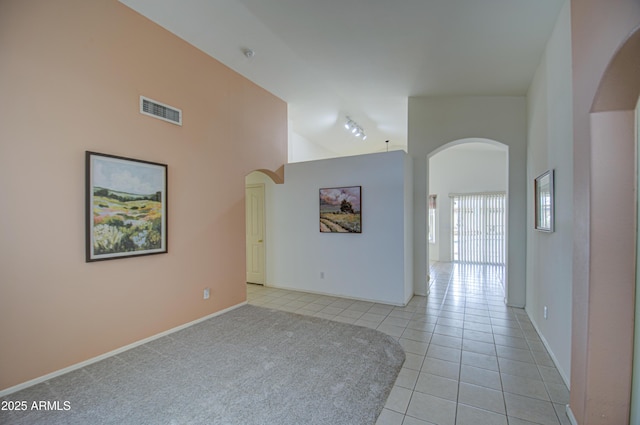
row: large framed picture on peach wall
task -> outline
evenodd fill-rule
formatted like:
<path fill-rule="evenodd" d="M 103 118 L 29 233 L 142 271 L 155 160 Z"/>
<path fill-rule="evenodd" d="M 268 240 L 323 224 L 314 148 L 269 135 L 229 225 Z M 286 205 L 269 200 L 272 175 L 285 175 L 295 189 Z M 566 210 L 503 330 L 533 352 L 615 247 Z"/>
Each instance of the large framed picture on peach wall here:
<path fill-rule="evenodd" d="M 167 165 L 153 162 L 86 151 L 86 261 L 88 262 L 154 254 L 167 253 Z"/>

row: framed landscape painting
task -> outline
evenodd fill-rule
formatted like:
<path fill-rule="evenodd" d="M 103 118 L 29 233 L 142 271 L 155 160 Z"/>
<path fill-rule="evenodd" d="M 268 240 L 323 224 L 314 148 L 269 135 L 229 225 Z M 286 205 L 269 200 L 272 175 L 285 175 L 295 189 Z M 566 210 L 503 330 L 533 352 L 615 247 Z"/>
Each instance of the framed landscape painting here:
<path fill-rule="evenodd" d="M 163 253 L 167 253 L 167 165 L 163 164 L 86 151 L 86 262 Z"/>
<path fill-rule="evenodd" d="M 325 233 L 361 233 L 361 186 L 352 186 L 350 187 L 326 188 L 320 189 L 320 232 Z"/>

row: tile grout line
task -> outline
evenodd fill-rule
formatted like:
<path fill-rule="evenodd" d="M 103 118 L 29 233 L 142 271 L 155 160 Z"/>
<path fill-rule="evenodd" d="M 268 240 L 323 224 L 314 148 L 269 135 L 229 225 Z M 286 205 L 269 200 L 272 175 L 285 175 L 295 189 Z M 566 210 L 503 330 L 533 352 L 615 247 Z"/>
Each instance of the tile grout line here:
<path fill-rule="evenodd" d="M 461 327 L 462 334 L 460 338 L 460 353 L 461 357 L 458 364 L 458 371 L 455 418 L 457 421 L 462 379 L 462 354 L 464 350 L 465 330 L 474 330 L 474 327 L 466 327 L 470 323 L 486 323 L 482 321 L 467 320 L 474 312 L 467 314 L 467 310 L 481 308 L 486 311 L 487 315 L 478 315 L 488 319 L 487 324 L 490 328 L 493 350 L 497 363 L 497 370 L 502 396 L 502 403 L 505 411 L 504 416 L 508 420 L 503 378 L 505 371 L 497 360 L 501 357 L 498 352 L 498 347 L 504 347 L 507 351 L 512 345 L 504 345 L 495 340 L 498 334 L 494 333 L 494 326 L 512 328 L 509 324 L 498 322 L 503 321 L 514 322 L 515 329 L 523 335 L 519 336 L 524 340 L 533 365 L 535 365 L 539 375 L 542 379 L 541 361 L 538 356 L 534 356 L 532 344 L 535 340 L 525 332 L 526 319 L 511 308 L 499 309 L 495 303 L 491 288 L 485 288 L 476 275 L 469 283 L 464 279 L 457 288 L 452 287 L 455 277 L 452 272 L 446 279 L 446 286 L 443 292 L 434 287 L 430 297 L 425 298 L 424 305 L 412 306 L 408 310 L 404 310 L 405 316 L 392 313 L 402 310 L 394 307 L 384 313 L 383 318 L 374 328 L 386 332 L 380 328 L 385 319 L 391 318 L 401 318 L 408 322 L 392 325 L 402 330 L 395 331 L 391 328 L 385 329 L 393 333 L 392 337 L 400 342 L 402 340 L 424 344 L 426 351 L 422 354 L 415 354 L 423 357 L 418 365 L 414 365 L 418 370 L 406 368 L 417 376 L 409 387 L 400 387 L 412 392 L 403 413 L 392 411 L 404 417 L 411 416 L 407 415 L 408 408 L 415 394 L 421 374 L 427 373 L 424 367 L 427 362 L 429 348 L 436 346 L 445 347 L 450 346 L 441 340 L 434 342 L 434 336 L 439 335 L 449 338 L 454 336 L 438 326 L 449 326 L 442 321 L 449 318 L 453 320 L 461 320 L 447 315 L 462 314 Z M 423 337 L 404 335 L 409 330 L 414 330 L 411 326 L 412 320 L 420 320 L 423 325 L 431 325 L 429 331 L 421 330 L 421 332 L 428 332 L 428 336 Z M 549 390 L 549 382 L 543 378 L 542 381 L 545 387 L 545 392 L 554 411 L 555 421 L 560 419 Z M 450 302 L 454 296 L 463 299 L 462 312 L 456 304 Z M 523 395 L 524 398 L 538 400 L 537 398 Z M 350 306 L 342 309 L 341 313 L 349 309 Z M 432 324 L 429 316 L 436 319 Z M 344 316 L 334 315 L 334 319 L 339 316 L 342 320 Z M 484 408 L 478 408 L 490 412 L 495 412 Z M 479 332 L 486 332 L 486 330 L 475 330 Z M 476 384 L 487 389 L 482 384 Z M 515 336 L 503 335 L 511 338 Z M 503 359 L 510 360 L 510 356 Z M 476 352 L 471 348 L 472 354 Z M 372 305 L 367 311 L 372 310 Z M 418 318 L 419 312 L 422 317 Z"/>

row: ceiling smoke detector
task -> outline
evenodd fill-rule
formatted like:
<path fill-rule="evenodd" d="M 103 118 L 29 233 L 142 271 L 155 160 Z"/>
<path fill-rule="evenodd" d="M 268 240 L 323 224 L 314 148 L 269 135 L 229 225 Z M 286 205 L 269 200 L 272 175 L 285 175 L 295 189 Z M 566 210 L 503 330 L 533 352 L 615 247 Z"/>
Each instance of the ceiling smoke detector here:
<path fill-rule="evenodd" d="M 255 51 L 251 49 L 247 48 L 245 48 L 242 50 L 245 57 L 249 59 L 253 58 L 255 55 Z"/>

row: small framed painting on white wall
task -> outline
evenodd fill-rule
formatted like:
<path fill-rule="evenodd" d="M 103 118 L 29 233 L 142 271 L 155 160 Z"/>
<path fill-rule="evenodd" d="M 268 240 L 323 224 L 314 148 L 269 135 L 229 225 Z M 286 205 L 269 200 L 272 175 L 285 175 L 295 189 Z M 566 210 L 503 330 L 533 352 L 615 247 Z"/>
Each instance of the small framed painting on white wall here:
<path fill-rule="evenodd" d="M 548 170 L 536 178 L 534 183 L 535 201 L 535 229 L 544 232 L 554 232 L 554 170 Z"/>
<path fill-rule="evenodd" d="M 324 188 L 319 190 L 320 212 L 320 233 L 362 233 L 361 208 L 361 186 L 352 186 L 350 187 Z"/>

